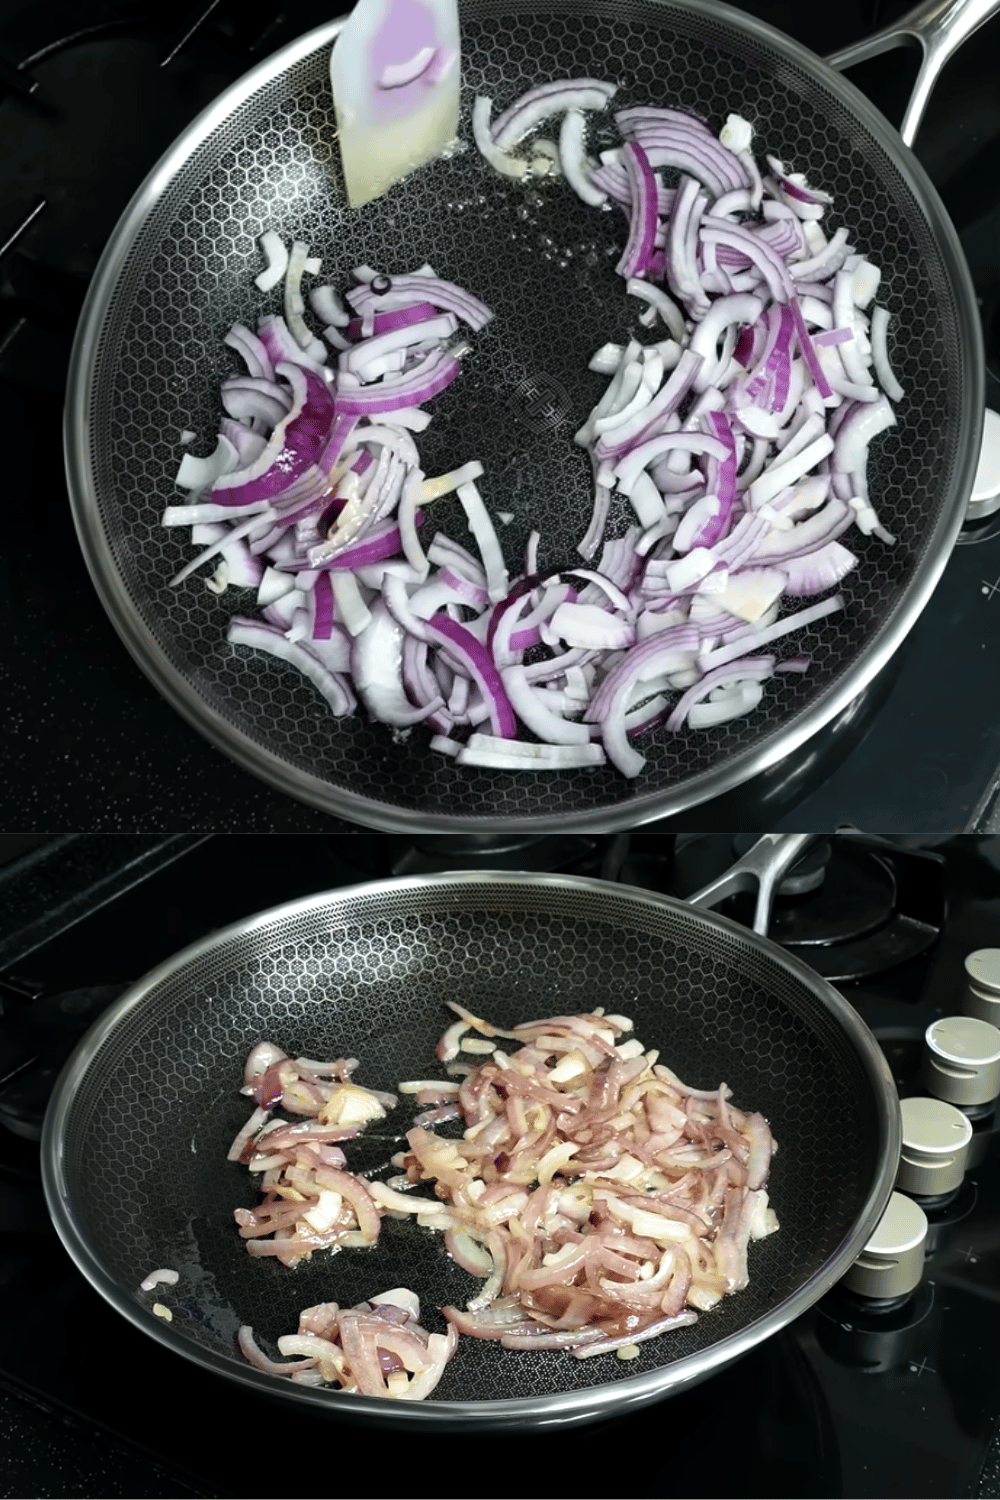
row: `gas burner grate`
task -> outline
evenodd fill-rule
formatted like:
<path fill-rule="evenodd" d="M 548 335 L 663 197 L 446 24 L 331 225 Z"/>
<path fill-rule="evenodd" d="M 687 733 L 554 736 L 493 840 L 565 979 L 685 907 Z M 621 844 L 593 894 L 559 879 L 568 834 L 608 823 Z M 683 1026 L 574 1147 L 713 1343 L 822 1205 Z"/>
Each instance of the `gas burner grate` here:
<path fill-rule="evenodd" d="M 943 858 L 931 850 L 911 850 L 886 840 L 837 836 L 813 845 L 790 871 L 779 890 L 768 935 L 827 978 L 836 981 L 861 980 L 892 970 L 925 952 L 938 937 L 945 915 Z M 673 891 L 684 898 L 717 878 L 746 849 L 748 838 L 710 835 L 678 838 Z M 751 926 L 755 896 L 746 894 L 731 897 L 718 909 Z"/>

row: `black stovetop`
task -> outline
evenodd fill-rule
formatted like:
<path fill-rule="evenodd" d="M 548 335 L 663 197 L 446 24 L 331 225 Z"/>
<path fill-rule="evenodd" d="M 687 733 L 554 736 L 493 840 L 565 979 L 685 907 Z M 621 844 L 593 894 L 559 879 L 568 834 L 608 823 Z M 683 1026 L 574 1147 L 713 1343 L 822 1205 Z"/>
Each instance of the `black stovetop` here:
<path fill-rule="evenodd" d="M 169 707 L 136 666 L 103 613 L 76 543 L 62 470 L 61 411 L 71 339 L 88 279 L 121 210 L 149 168 L 187 122 L 255 61 L 332 14 L 323 0 L 205 0 L 182 11 L 138 0 L 0 0 L 0 393 L 7 431 L 4 546 L 0 554 L 0 669 L 7 728 L 0 792 L 0 827 L 21 829 L 330 831 L 348 826 L 283 796 L 226 760 Z M 826 731 L 767 780 L 677 820 L 671 827 L 834 827 L 841 823 L 886 830 L 988 828 L 1000 758 L 1000 678 L 986 667 L 1000 643 L 1000 519 L 964 539 L 904 652 L 836 731 Z M 1000 129 L 995 83 L 1000 65 L 1000 21 L 997 16 L 951 62 L 933 97 L 916 149 L 960 231 L 980 298 L 990 362 L 989 400 L 1000 408 L 1000 185 L 995 168 Z M 750 0 L 742 6 L 823 54 L 836 50 L 907 7 L 868 0 L 805 8 L 788 0 Z M 901 118 L 905 83 L 916 67 L 906 58 L 865 64 L 851 74 L 889 117 Z"/>
<path fill-rule="evenodd" d="M 272 903 L 362 879 L 479 862 L 468 844 L 410 846 L 393 838 L 214 837 L 182 848 L 165 840 L 80 839 L 26 853 L 1 870 L 0 1081 L 0 1154 L 0 1464 L 0 1495 L 263 1496 L 511 1494 L 515 1488 L 561 1496 L 656 1495 L 847 1497 L 1000 1495 L 1000 1368 L 994 1356 L 1000 1336 L 1000 1151 L 994 1141 L 951 1205 L 934 1213 L 925 1280 L 911 1299 L 890 1314 L 867 1312 L 835 1289 L 807 1315 L 730 1368 L 667 1403 L 575 1433 L 517 1433 L 498 1466 L 489 1437 L 462 1434 L 419 1444 L 398 1439 L 389 1465 L 377 1454 L 378 1435 L 265 1403 L 180 1360 L 124 1322 L 85 1281 L 62 1248 L 47 1217 L 38 1174 L 37 1131 L 46 1090 L 38 1063 L 55 1067 L 86 1022 L 130 980 L 209 930 Z M 922 1033 L 932 1018 L 961 1009 L 965 954 L 996 943 L 1000 908 L 1000 839 L 818 845 L 810 858 L 825 865 L 840 938 L 896 921 L 907 906 L 912 936 L 901 963 L 884 970 L 886 945 L 851 950 L 856 968 L 881 972 L 838 985 L 879 1037 L 902 1092 L 913 1087 Z M 677 893 L 687 891 L 731 858 L 733 838 L 636 836 L 495 845 L 488 863 L 513 868 L 557 867 Z M 782 902 L 774 931 L 811 942 L 826 898 L 813 894 Z M 841 974 L 850 945 L 817 960 Z M 846 911 L 863 885 L 868 894 L 858 921 Z M 881 910 L 887 871 L 899 897 Z"/>

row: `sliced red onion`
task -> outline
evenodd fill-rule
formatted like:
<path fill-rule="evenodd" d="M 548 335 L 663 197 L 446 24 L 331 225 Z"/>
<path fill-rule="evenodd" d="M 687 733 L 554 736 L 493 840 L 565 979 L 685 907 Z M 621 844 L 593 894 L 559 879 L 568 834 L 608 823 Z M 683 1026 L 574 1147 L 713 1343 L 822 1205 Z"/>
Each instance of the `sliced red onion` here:
<path fill-rule="evenodd" d="M 519 618 L 527 601 L 519 602 L 509 612 L 505 612 L 500 620 L 493 638 L 493 653 L 498 665 L 507 663 L 513 653 L 515 658 L 544 639 L 547 644 L 559 648 L 560 635 L 550 629 L 552 618 L 560 606 L 568 602 L 576 603 L 577 593 L 570 585 L 557 581 L 542 590 L 540 602 L 524 619 Z M 492 618 L 486 635 L 488 645 L 493 624 Z M 506 606 L 511 601 L 509 595 L 501 607 Z"/>
<path fill-rule="evenodd" d="M 171 506 L 166 508 L 161 518 L 161 524 L 166 527 L 181 526 L 191 526 L 229 520 L 236 518 L 252 517 L 254 526 L 263 518 L 273 519 L 275 511 L 268 500 L 259 500 L 240 506 L 223 505 L 207 502 L 183 506 Z M 179 573 L 176 581 L 181 581 Z"/>
<path fill-rule="evenodd" d="M 896 418 L 888 401 L 882 398 L 873 404 L 855 407 L 839 425 L 833 444 L 831 467 L 835 473 L 853 473 L 866 467 L 869 444 L 874 437 L 895 424 Z"/>
<path fill-rule="evenodd" d="M 672 292 L 696 319 L 704 315 L 710 306 L 698 260 L 699 228 L 708 197 L 695 176 L 683 175 L 680 181 L 680 185 L 668 226 L 665 259 L 665 276 Z"/>
<path fill-rule="evenodd" d="M 808 670 L 812 662 L 811 655 L 799 655 L 777 662 L 775 669 L 776 673 L 803 673 Z"/>
<path fill-rule="evenodd" d="M 371 378 L 370 367 L 385 354 L 407 349 L 412 345 L 428 343 L 436 346 L 454 333 L 457 327 L 457 319 L 453 313 L 433 314 L 425 321 L 405 325 L 360 341 L 339 356 L 338 363 L 340 369 L 359 375 L 365 382 Z"/>
<path fill-rule="evenodd" d="M 463 577 L 485 589 L 486 585 L 486 575 L 481 562 L 473 557 L 465 548 L 439 531 L 428 548 L 428 558 L 433 564 L 450 567 L 459 572 Z"/>
<path fill-rule="evenodd" d="M 655 458 L 667 452 L 680 451 L 709 455 L 722 462 L 728 457 L 728 451 L 724 443 L 717 438 L 699 432 L 667 432 L 639 444 L 615 464 L 613 472 L 617 478 L 617 487 L 622 493 L 629 494 L 635 479 Z"/>
<path fill-rule="evenodd" d="M 741 568 L 737 573 L 730 573 L 726 587 L 712 598 L 719 607 L 742 620 L 751 623 L 761 620 L 788 589 L 788 573 L 785 568 L 764 566 L 760 567 Z"/>
<path fill-rule="evenodd" d="M 292 334 L 283 317 L 279 315 L 268 315 L 261 319 L 258 325 L 258 335 L 276 372 L 279 364 L 292 363 L 324 376 L 324 370 L 325 351 L 317 340 L 315 353 L 302 348 Z"/>
<path fill-rule="evenodd" d="M 781 567 L 786 579 L 785 590 L 791 597 L 801 597 L 819 594 L 836 585 L 857 565 L 858 558 L 834 539 L 812 552 L 782 560 Z"/>
<path fill-rule="evenodd" d="M 676 649 L 676 637 L 665 631 L 635 645 L 608 675 L 584 714 L 585 721 L 600 723 L 602 738 L 609 757 L 622 773 L 631 778 L 639 774 L 646 759 L 626 743 L 625 716 L 631 694 L 637 682 L 652 679 L 660 673 L 662 660 L 671 658 Z"/>
<path fill-rule="evenodd" d="M 269 565 L 265 569 L 258 588 L 257 603 L 259 608 L 264 609 L 273 604 L 295 590 L 295 580 L 287 575 Z"/>
<path fill-rule="evenodd" d="M 472 483 L 477 479 L 482 477 L 484 471 L 481 462 L 471 461 L 443 475 L 423 480 L 419 499 L 425 503 L 435 500 L 458 489 L 462 485 Z"/>
<path fill-rule="evenodd" d="M 422 489 L 423 475 L 419 468 L 412 468 L 403 483 L 398 506 L 397 517 L 401 547 L 406 558 L 421 579 L 427 578 L 430 565 L 419 539 L 417 520 L 418 512 L 418 500 Z"/>
<path fill-rule="evenodd" d="M 256 589 L 263 575 L 263 566 L 258 558 L 253 556 L 244 541 L 226 542 L 221 549 L 221 560 L 214 578 L 206 580 L 207 587 L 213 592 L 221 593 L 228 587 Z"/>
<path fill-rule="evenodd" d="M 692 333 L 688 346 L 691 352 L 700 356 L 703 362 L 694 381 L 694 389 L 700 393 L 720 380 L 729 361 L 718 356 L 718 343 L 724 332 L 735 323 L 753 325 L 763 312 L 764 304 L 760 297 L 744 293 L 720 297 L 713 305 L 710 311 Z"/>
<path fill-rule="evenodd" d="M 325 324 L 337 329 L 348 328 L 350 317 L 340 300 L 335 289 L 330 284 L 312 288 L 309 294 L 309 300 L 315 314 Z"/>
<path fill-rule="evenodd" d="M 230 438 L 220 432 L 213 453 L 202 458 L 189 453 L 184 454 L 174 482 L 180 487 L 195 492 L 201 492 L 209 488 L 225 475 L 240 469 L 239 453 Z"/>
<path fill-rule="evenodd" d="M 302 641 L 303 646 L 329 671 L 337 675 L 349 674 L 351 669 L 351 636 L 339 623 L 334 622 L 328 638 L 307 638 Z M 331 592 L 334 582 L 330 579 Z M 336 605 L 334 594 L 334 610 Z"/>
<path fill-rule="evenodd" d="M 364 596 L 354 575 L 348 571 L 341 571 L 331 574 L 331 586 L 334 597 L 337 619 L 341 621 L 351 637 L 355 637 L 363 632 L 371 622 L 371 615 Z"/>
<path fill-rule="evenodd" d="M 330 672 L 299 643 L 288 641 L 281 631 L 256 621 L 235 617 L 228 627 L 227 638 L 232 645 L 242 645 L 267 652 L 297 667 L 313 684 L 326 700 L 333 715 L 340 717 L 352 713 L 356 706 L 356 701 L 347 682 L 337 674 Z"/>
<path fill-rule="evenodd" d="M 627 284 L 627 292 L 647 302 L 659 315 L 673 338 L 683 345 L 687 338 L 687 330 L 684 317 L 677 305 L 663 290 L 643 280 L 630 279 Z"/>
<path fill-rule="evenodd" d="M 314 469 L 333 418 L 333 402 L 325 382 L 317 375 L 294 364 L 281 363 L 277 371 L 291 384 L 293 397 L 290 411 L 276 425 L 265 450 L 253 465 L 221 475 L 214 483 L 211 493 L 213 503 L 236 506 L 280 499 L 292 491 L 295 482 Z"/>
<path fill-rule="evenodd" d="M 266 292 L 279 285 L 286 275 L 289 259 L 288 250 L 280 236 L 274 230 L 267 230 L 259 237 L 259 244 L 267 259 L 267 267 L 255 279 L 255 283 L 260 290 Z"/>
<path fill-rule="evenodd" d="M 677 732 L 682 728 L 693 706 L 703 700 L 714 688 L 749 679 L 762 681 L 772 675 L 774 667 L 774 657 L 741 657 L 738 647 L 731 661 L 707 671 L 700 681 L 686 691 L 674 708 L 664 724 L 667 732 Z"/>
<path fill-rule="evenodd" d="M 380 306 L 388 304 L 395 298 L 414 298 L 435 308 L 453 313 L 475 331 L 481 331 L 495 316 L 487 306 L 464 289 L 442 278 L 414 274 L 390 278 L 390 290 L 386 292 L 375 292 L 370 284 L 348 293 L 348 299 L 358 314 L 371 312 L 378 318 Z"/>
<path fill-rule="evenodd" d="M 834 498 L 814 513 L 786 528 L 775 528 L 761 536 L 749 554 L 757 562 L 775 562 L 783 568 L 787 559 L 810 555 L 835 540 L 852 522 L 851 510 L 840 499 Z"/>
<path fill-rule="evenodd" d="M 238 1329 L 238 1343 L 240 1350 L 249 1363 L 259 1370 L 268 1374 L 285 1376 L 293 1373 L 312 1369 L 317 1363 L 315 1356 L 306 1359 L 281 1362 L 271 1360 L 262 1352 L 254 1339 L 252 1328 L 247 1324 Z"/>
<path fill-rule="evenodd" d="M 590 744 L 590 732 L 585 725 L 568 721 L 553 712 L 546 704 L 542 694 L 526 680 L 523 666 L 516 664 L 501 669 L 500 676 L 512 707 L 527 728 L 547 744 Z"/>
<path fill-rule="evenodd" d="M 179 1273 L 174 1270 L 166 1268 L 153 1270 L 140 1284 L 140 1291 L 151 1291 L 159 1284 L 176 1285 L 179 1279 Z"/>
<path fill-rule="evenodd" d="M 776 181 L 784 193 L 795 199 L 797 203 L 825 206 L 833 202 L 832 197 L 825 192 L 813 189 L 807 183 L 804 175 L 788 172 L 782 162 L 773 156 L 768 154 L 766 160 Z"/>
<path fill-rule="evenodd" d="M 374 314 L 372 318 L 372 334 L 377 337 L 386 333 L 397 331 L 433 319 L 437 311 L 433 304 L 423 301 L 405 307 Z M 347 319 L 347 337 L 354 342 L 363 338 L 363 320 L 359 317 Z"/>
<path fill-rule="evenodd" d="M 610 376 L 616 374 L 621 366 L 624 354 L 624 346 L 617 344 L 607 343 L 593 355 L 588 364 L 588 368 L 597 373 Z M 646 286 L 644 282 L 631 282 L 629 286 Z"/>
<path fill-rule="evenodd" d="M 625 248 L 616 267 L 618 274 L 628 279 L 647 272 L 653 252 L 657 218 L 657 185 L 645 150 L 638 142 L 630 141 L 624 146 L 622 158 L 632 194 L 629 234 Z"/>
<path fill-rule="evenodd" d="M 875 307 L 871 315 L 871 345 L 874 368 L 879 383 L 890 400 L 898 402 L 904 398 L 904 392 L 891 367 L 888 354 L 888 327 L 891 316 L 887 308 Z"/>
<path fill-rule="evenodd" d="M 402 539 L 399 526 L 396 522 L 387 520 L 374 527 L 363 537 L 347 546 L 334 557 L 320 564 L 329 568 L 334 575 L 338 576 L 348 570 L 357 570 L 397 556 L 402 549 Z M 413 518 L 414 527 L 419 527 L 423 522 L 423 513 L 417 509 Z"/>
<path fill-rule="evenodd" d="M 827 434 L 823 434 L 801 451 L 779 462 L 775 462 L 765 468 L 761 476 L 749 486 L 750 503 L 755 508 L 775 499 L 784 490 L 809 473 L 822 459 L 834 452 L 834 440 Z"/>
<path fill-rule="evenodd" d="M 299 347 L 321 364 L 325 358 L 325 349 L 321 341 L 314 337 L 304 321 L 304 302 L 301 292 L 301 280 L 310 258 L 308 246 L 300 241 L 294 241 L 289 257 L 285 278 L 284 305 L 285 323 Z"/>
<path fill-rule="evenodd" d="M 591 583 L 608 597 L 613 607 L 627 614 L 631 609 L 631 603 L 625 594 L 614 581 L 598 570 L 586 568 L 573 568 L 567 570 L 570 574 L 584 579 Z"/>
<path fill-rule="evenodd" d="M 220 420 L 220 435 L 228 440 L 236 451 L 240 467 L 248 467 L 260 457 L 267 445 L 267 440 L 259 431 L 252 431 L 241 422 L 228 415 Z"/>
<path fill-rule="evenodd" d="M 270 357 L 264 344 L 258 336 L 242 324 L 234 324 L 224 339 L 224 343 L 238 352 L 244 360 L 250 376 L 274 381 L 274 369 Z"/>
<path fill-rule="evenodd" d="M 456 757 L 458 764 L 505 770 L 560 771 L 603 765 L 605 758 L 603 750 L 597 744 L 536 744 L 474 733 Z"/>
<path fill-rule="evenodd" d="M 604 155 L 597 175 L 584 157 L 584 118 L 556 84 L 522 100 L 496 124 L 487 149 L 504 153 L 503 126 L 562 113 L 565 175 L 596 203 L 629 190 L 629 241 L 621 262 L 632 292 L 661 313 L 674 337 L 644 348 L 633 340 L 604 365 L 613 378 L 577 437 L 595 463 L 595 510 L 580 552 L 594 557 L 607 523 L 613 483 L 632 503 L 641 524 L 606 546 L 579 599 L 564 585 L 536 579 L 537 536 L 523 577 L 511 586 L 493 523 L 476 486 L 479 464 L 427 482 L 411 437 L 431 419 L 419 406 L 458 373 L 459 350 L 433 348 L 461 318 L 481 328 L 490 310 L 428 268 L 380 283 L 371 267 L 357 267 L 349 317 L 331 290 L 311 300 L 345 347 L 337 373 L 326 368 L 302 319 L 301 274 L 320 269 L 296 241 L 286 271 L 286 318 L 263 319 L 258 337 L 236 324 L 228 337 L 251 373 L 226 384 L 222 433 L 243 463 L 232 496 L 167 511 L 167 522 L 226 522 L 200 560 L 222 553 L 214 588 L 262 573 L 258 605 L 272 622 L 263 649 L 304 652 L 331 681 L 342 678 L 346 652 L 355 660 L 367 708 L 401 729 L 424 717 L 457 763 L 552 769 L 585 750 L 595 765 L 607 754 L 629 776 L 644 763 L 627 737 L 662 720 L 677 689 L 703 692 L 691 724 L 706 727 L 748 710 L 761 689 L 738 678 L 704 687 L 703 676 L 842 605 L 839 598 L 778 619 L 778 598 L 808 596 L 836 585 L 857 560 L 834 539 L 850 523 L 888 538 L 867 498 L 866 444 L 887 419 L 871 374 L 886 388 L 885 312 L 869 321 L 856 310 L 871 302 L 879 275 L 837 232 L 830 241 L 802 209 L 822 210 L 808 186 L 782 172 L 763 182 L 747 147 L 733 153 L 684 110 L 623 110 L 626 145 Z M 445 537 L 421 547 L 418 503 L 458 489 L 486 569 Z M 517 720 L 496 664 L 509 674 L 526 729 L 570 739 L 554 748 L 516 742 Z M 684 173 L 678 190 L 663 188 L 652 168 L 668 160 Z M 681 307 L 640 278 L 665 273 Z M 517 658 L 541 638 L 551 658 L 525 665 Z M 267 384 L 276 367 L 297 401 L 286 411 L 286 385 Z M 457 738 L 488 718 L 495 734 Z M 282 473 L 249 493 L 238 487 L 262 479 L 270 467 Z M 746 218 L 761 202 L 763 223 Z"/>
<path fill-rule="evenodd" d="M 687 726 L 692 729 L 704 729 L 713 728 L 753 712 L 763 699 L 763 688 L 760 683 L 744 677 L 726 687 L 716 687 L 709 697 L 691 706 L 687 715 Z"/>
<path fill-rule="evenodd" d="M 492 129 L 492 138 L 496 146 L 503 151 L 509 151 L 542 121 L 570 110 L 603 110 L 616 90 L 617 86 L 587 79 L 565 81 L 560 85 L 545 85 L 522 96 L 520 100 L 500 117 Z"/>
<path fill-rule="evenodd" d="M 354 638 L 351 656 L 351 676 L 358 695 L 364 705 L 378 722 L 400 727 L 420 722 L 445 707 L 441 696 L 415 708 L 408 700 L 403 685 L 403 630 L 390 613 L 384 601 L 376 600 L 370 607 L 370 624 Z"/>
<path fill-rule="evenodd" d="M 287 415 L 291 404 L 289 393 L 275 381 L 260 377 L 244 376 L 224 382 L 221 389 L 222 404 L 231 417 L 241 422 L 256 420 L 270 428 Z"/>
<path fill-rule="evenodd" d="M 627 620 L 622 620 L 603 608 L 593 605 L 567 602 L 558 606 L 553 615 L 549 627 L 549 638 L 554 642 L 561 640 L 568 646 L 588 650 L 615 651 L 629 648 L 635 641 L 635 627 Z M 542 638 L 546 640 L 546 633 L 543 629 Z"/>
<path fill-rule="evenodd" d="M 529 163 L 522 158 L 512 156 L 496 144 L 491 126 L 492 100 L 484 96 L 478 96 L 473 104 L 472 119 L 473 133 L 476 146 L 486 161 L 503 175 L 519 179 L 525 178 L 529 172 Z"/>
<path fill-rule="evenodd" d="M 637 107 L 616 112 L 615 119 L 625 135 L 644 144 L 654 154 L 650 157 L 654 165 L 668 165 L 697 178 L 716 198 L 733 189 L 751 186 L 746 166 L 721 144 L 705 124 L 683 110 L 667 108 Z"/>
<path fill-rule="evenodd" d="M 779 302 L 785 302 L 789 295 L 788 273 L 780 256 L 761 238 L 742 226 L 735 225 L 725 220 L 716 220 L 707 214 L 701 221 L 701 241 L 707 245 L 726 246 L 746 255 L 764 277 L 772 297 Z"/>
<path fill-rule="evenodd" d="M 881 280 L 881 270 L 859 255 L 852 255 L 845 263 L 845 267 L 853 272 L 852 293 L 854 304 L 861 309 L 867 308 L 875 297 Z"/>
<path fill-rule="evenodd" d="M 488 708 L 488 714 L 494 735 L 502 739 L 515 739 L 517 732 L 516 719 L 499 674 L 488 651 L 468 629 L 443 614 L 436 614 L 427 624 L 428 636 L 443 646 L 447 654 L 465 674 L 474 680 Z"/>
<path fill-rule="evenodd" d="M 592 166 L 586 154 L 586 117 L 580 108 L 572 108 L 565 111 L 559 137 L 559 157 L 563 175 L 578 197 L 591 206 L 600 207 L 607 201 L 607 194 L 594 184 L 591 176 Z"/>
<path fill-rule="evenodd" d="M 667 422 L 677 411 L 693 384 L 701 365 L 701 357 L 689 350 L 685 350 L 665 383 L 646 406 L 635 416 L 598 439 L 594 446 L 594 455 L 600 461 L 614 460 L 631 452 L 641 443 L 665 431 Z"/>
<path fill-rule="evenodd" d="M 565 80 L 561 79 L 535 86 L 520 96 L 497 117 L 493 127 L 494 132 L 502 131 L 522 109 L 535 103 L 538 99 L 547 98 L 565 92 L 566 88 L 592 90 L 600 92 L 608 98 L 612 97 L 616 88 L 609 83 L 587 78 Z"/>
<path fill-rule="evenodd" d="M 806 326 L 797 296 L 792 295 L 789 301 L 789 305 L 795 325 L 797 341 L 811 373 L 819 395 L 828 402 L 833 393 L 821 364 Z"/>
<path fill-rule="evenodd" d="M 456 491 L 465 511 L 470 528 L 479 546 L 485 571 L 488 594 L 493 603 L 505 597 L 508 587 L 508 573 L 496 533 L 476 485 L 470 482 L 461 484 Z"/>
<path fill-rule="evenodd" d="M 339 412 L 344 415 L 368 416 L 391 412 L 397 408 L 423 404 L 449 385 L 457 376 L 460 370 L 459 356 L 439 349 L 429 354 L 410 372 L 391 385 L 377 385 L 367 388 L 344 390 L 339 394 L 337 404 Z"/>
<path fill-rule="evenodd" d="M 853 334 L 855 327 L 855 312 L 853 278 L 853 271 L 844 268 L 837 272 L 834 279 L 833 316 L 836 324 L 850 329 Z M 837 350 L 847 376 L 854 385 L 871 384 L 871 376 L 862 356 L 857 339 L 852 339 Z"/>
<path fill-rule="evenodd" d="M 767 627 L 749 632 L 739 640 L 707 652 L 699 658 L 699 665 L 706 674 L 737 659 L 747 650 L 757 650 L 782 636 L 803 628 L 843 608 L 844 600 L 837 595 L 784 618 Z"/>

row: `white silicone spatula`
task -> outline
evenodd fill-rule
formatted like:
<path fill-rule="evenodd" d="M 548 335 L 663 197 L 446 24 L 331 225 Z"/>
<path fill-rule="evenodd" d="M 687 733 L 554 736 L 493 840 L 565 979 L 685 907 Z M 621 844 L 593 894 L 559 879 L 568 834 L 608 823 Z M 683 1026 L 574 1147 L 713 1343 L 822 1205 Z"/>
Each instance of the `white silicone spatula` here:
<path fill-rule="evenodd" d="M 459 113 L 460 37 L 456 0 L 358 0 L 333 46 L 331 72 L 341 154 L 350 204 L 355 208 L 376 198 L 418 166 L 441 154 L 457 137 Z"/>

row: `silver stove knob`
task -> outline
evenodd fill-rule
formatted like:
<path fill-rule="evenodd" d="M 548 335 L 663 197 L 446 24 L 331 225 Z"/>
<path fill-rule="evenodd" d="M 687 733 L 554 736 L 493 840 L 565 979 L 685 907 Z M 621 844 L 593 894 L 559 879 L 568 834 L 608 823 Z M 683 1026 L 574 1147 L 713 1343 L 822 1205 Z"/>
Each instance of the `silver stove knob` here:
<path fill-rule="evenodd" d="M 962 1184 L 972 1132 L 971 1122 L 953 1105 L 935 1098 L 917 1097 L 901 1100 L 902 1130 L 902 1147 L 896 1182 L 897 1189 L 923 1197 L 937 1197 L 955 1190 Z"/>
<path fill-rule="evenodd" d="M 986 411 L 979 462 L 966 512 L 966 520 L 971 521 L 981 520 L 1000 509 L 1000 416 L 988 407 Z"/>
<path fill-rule="evenodd" d="M 1000 948 L 984 948 L 969 954 L 965 960 L 967 983 L 962 1009 L 965 1014 L 982 1020 L 994 1026 L 1000 1026 Z"/>
<path fill-rule="evenodd" d="M 929 1091 L 938 1098 L 959 1106 L 969 1107 L 988 1103 L 1000 1096 L 1000 1030 L 983 1020 L 969 1016 L 951 1016 L 939 1019 L 928 1026 L 925 1035 L 926 1047 L 923 1066 L 923 1080 Z"/>
<path fill-rule="evenodd" d="M 877 1300 L 896 1299 L 907 1295 L 917 1287 L 922 1279 L 928 1223 L 925 1213 L 919 1205 L 899 1192 L 894 1192 L 873 1234 L 843 1280 L 842 1285 L 854 1294 Z"/>

